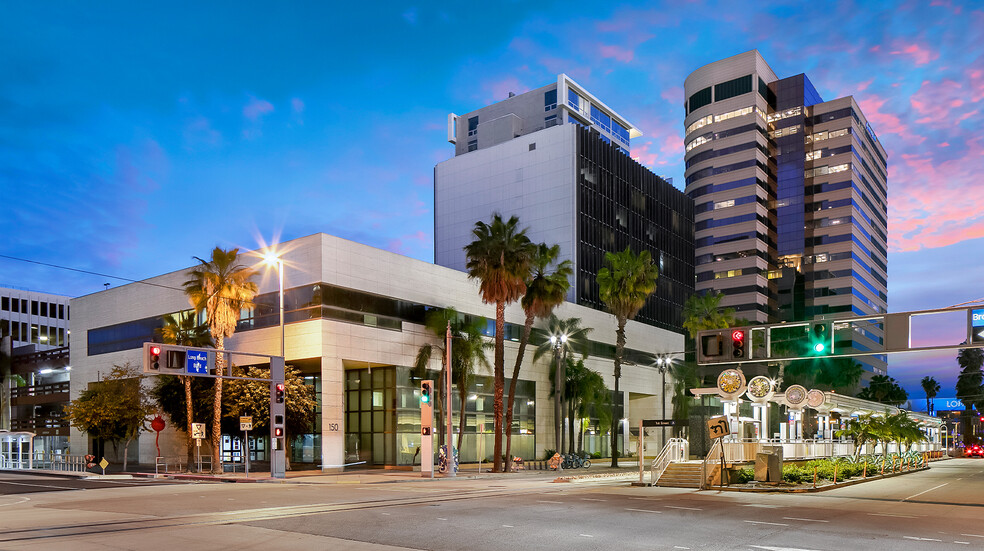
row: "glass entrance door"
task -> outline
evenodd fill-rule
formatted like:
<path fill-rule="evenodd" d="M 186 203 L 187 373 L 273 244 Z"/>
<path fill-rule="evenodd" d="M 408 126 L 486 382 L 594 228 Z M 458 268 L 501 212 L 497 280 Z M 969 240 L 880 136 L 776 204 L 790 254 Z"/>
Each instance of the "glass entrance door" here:
<path fill-rule="evenodd" d="M 396 402 L 395 397 L 396 383 L 395 379 L 396 367 L 389 366 L 363 369 L 346 370 L 346 422 L 345 429 L 346 455 L 345 460 L 346 464 L 360 463 L 369 466 L 395 465 L 395 436 Z"/>

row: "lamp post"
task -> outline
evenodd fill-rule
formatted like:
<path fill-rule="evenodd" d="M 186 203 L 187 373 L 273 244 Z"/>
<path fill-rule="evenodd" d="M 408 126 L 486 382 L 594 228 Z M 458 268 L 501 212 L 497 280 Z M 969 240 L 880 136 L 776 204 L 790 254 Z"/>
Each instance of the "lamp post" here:
<path fill-rule="evenodd" d="M 563 448 L 565 443 L 563 440 L 564 435 L 562 419 L 562 400 L 564 384 L 560 358 L 560 351 L 567 339 L 566 333 L 559 336 L 551 335 L 550 341 L 554 348 L 555 360 L 555 391 L 554 395 L 555 411 L 555 438 L 557 449 L 557 453 L 563 454 Z"/>
<path fill-rule="evenodd" d="M 662 415 L 662 419 L 666 420 L 666 372 L 670 369 L 671 358 L 667 355 L 662 355 L 657 358 L 656 366 L 662 377 L 662 394 L 661 399 Z M 665 425 L 662 429 L 662 443 L 665 448 L 667 440 L 666 435 L 666 428 Z"/>
<path fill-rule="evenodd" d="M 279 323 L 281 331 L 280 354 L 283 358 L 285 355 L 285 344 L 284 301 L 284 264 L 282 258 L 272 253 L 268 253 L 264 258 L 265 263 L 272 267 L 276 267 L 278 271 L 279 281 Z"/>

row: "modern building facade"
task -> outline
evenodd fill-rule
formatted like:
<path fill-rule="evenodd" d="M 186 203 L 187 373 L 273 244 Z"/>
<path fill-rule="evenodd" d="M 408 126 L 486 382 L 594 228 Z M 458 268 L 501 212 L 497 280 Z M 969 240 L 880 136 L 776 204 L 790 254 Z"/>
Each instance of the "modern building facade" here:
<path fill-rule="evenodd" d="M 11 336 L 13 350 L 25 346 L 34 345 L 33 350 L 45 350 L 67 346 L 69 338 L 70 297 L 10 287 L 0 287 L 0 336 Z"/>
<path fill-rule="evenodd" d="M 640 322 L 680 332 L 682 305 L 693 291 L 693 219 L 692 200 L 628 156 L 631 139 L 641 135 L 634 125 L 562 73 L 555 82 L 460 116 L 451 113 L 448 118 L 448 140 L 455 145 L 456 156 L 435 166 L 435 263 L 463 271 L 467 260 L 463 249 L 471 240 L 475 222 L 490 220 L 493 213 L 518 217 L 532 241 L 561 245 L 561 260 L 571 260 L 575 270 L 568 301 L 601 310 L 596 277 L 606 252 L 649 250 L 660 269 L 657 291 L 637 317 Z"/>
<path fill-rule="evenodd" d="M 724 293 L 723 305 L 735 308 L 739 316 L 757 322 L 797 321 L 885 313 L 887 305 L 887 154 L 852 96 L 824 101 L 805 74 L 779 79 L 758 52 L 753 50 L 700 67 L 685 79 L 685 126 L 686 194 L 694 200 L 696 224 L 696 291 Z M 856 331 L 836 344 L 840 349 L 877 350 L 884 335 L 879 327 Z M 861 359 L 868 376 L 886 373 L 885 356 L 869 356 Z"/>
<path fill-rule="evenodd" d="M 449 307 L 484 324 L 487 337 L 494 333 L 494 306 L 481 303 L 477 284 L 463 273 L 321 233 L 280 244 L 277 249 L 285 263 L 285 351 L 287 364 L 297 367 L 318 398 L 317 419 L 310 433 L 293 437 L 290 461 L 331 470 L 350 464 L 409 468 L 420 461 L 420 424 L 419 383 L 412 371 L 418 351 L 425 344 L 439 345 L 442 340 L 424 327 L 427 311 Z M 74 399 L 112 365 L 140 365 L 142 343 L 152 341 L 164 315 L 188 310 L 188 301 L 181 289 L 186 269 L 74 299 L 71 395 Z M 682 335 L 629 321 L 628 344 L 634 365 L 623 367 L 620 398 L 623 438 L 639 419 L 659 417 L 670 408 L 664 398 L 671 393 L 646 358 L 682 349 Z M 535 363 L 529 350 L 519 380 L 513 428 L 513 454 L 536 459 L 555 444 L 550 380 L 550 358 Z M 259 293 L 254 311 L 243 312 L 236 334 L 225 341 L 225 349 L 264 354 L 280 354 L 278 274 L 261 266 L 259 254 L 244 258 L 257 261 Z M 465 436 L 461 453 L 462 461 L 489 460 L 492 452 L 492 374 L 480 370 L 466 400 Z M 593 327 L 591 353 L 584 365 L 601 374 L 611 388 L 615 322 L 609 314 L 567 303 L 557 308 L 558 317 L 580 317 L 584 327 Z M 526 317 L 518 303 L 506 308 L 506 366 L 510 369 L 515 361 L 519 331 Z M 603 452 L 608 431 L 594 419 L 585 426 L 585 449 Z M 162 454 L 182 457 L 186 435 L 169 427 L 161 435 Z M 138 462 L 151 463 L 156 454 L 153 433 L 142 435 L 130 454 Z M 223 458 L 233 462 L 240 458 L 241 433 L 223 435 Z M 70 438 L 72 454 L 89 453 L 94 443 L 73 429 Z M 267 460 L 268 439 L 262 436 L 248 443 L 254 461 Z M 460 404 L 455 397 L 453 408 L 456 431 Z M 439 353 L 429 362 L 432 370 L 440 369 Z"/>

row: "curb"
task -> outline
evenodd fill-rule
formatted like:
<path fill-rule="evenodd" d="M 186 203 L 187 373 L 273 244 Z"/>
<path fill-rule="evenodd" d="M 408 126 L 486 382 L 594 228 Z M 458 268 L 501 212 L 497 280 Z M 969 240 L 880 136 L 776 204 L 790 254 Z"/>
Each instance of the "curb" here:
<path fill-rule="evenodd" d="M 700 491 L 723 491 L 753 493 L 815 493 L 850 486 L 867 482 L 880 480 L 928 470 L 929 466 L 901 472 L 870 476 L 866 478 L 854 479 L 843 482 L 816 487 L 802 488 L 785 488 L 781 487 L 771 488 L 749 488 L 713 487 L 707 488 Z"/>

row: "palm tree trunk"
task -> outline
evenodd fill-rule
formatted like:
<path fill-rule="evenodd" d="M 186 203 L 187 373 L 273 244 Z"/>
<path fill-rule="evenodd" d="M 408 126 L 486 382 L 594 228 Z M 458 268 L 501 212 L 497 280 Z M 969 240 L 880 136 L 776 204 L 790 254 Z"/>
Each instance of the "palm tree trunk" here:
<path fill-rule="evenodd" d="M 614 363 L 614 395 L 612 404 L 611 435 L 611 454 L 612 458 L 611 465 L 612 468 L 617 468 L 618 464 L 618 450 L 617 448 L 619 419 L 617 413 L 617 408 L 620 397 L 619 386 L 621 371 L 622 358 L 626 341 L 625 334 L 625 330 L 626 318 L 619 316 L 617 319 L 618 325 L 616 333 L 617 336 Z"/>
<path fill-rule="evenodd" d="M 214 384 L 213 418 L 211 439 L 212 445 L 212 474 L 222 474 L 221 451 L 221 417 L 222 387 L 223 379 L 216 376 Z M 218 375 L 224 375 L 225 356 L 220 352 L 216 356 L 216 370 Z M 224 351 L 224 337 L 220 334 L 215 336 L 216 350 L 220 351 Z"/>
<path fill-rule="evenodd" d="M 192 436 L 193 410 L 191 386 L 191 376 L 182 377 L 185 392 L 187 425 L 186 429 L 187 439 L 187 467 L 189 472 L 191 472 L 191 467 L 194 462 L 194 448 Z"/>
<path fill-rule="evenodd" d="M 575 430 L 574 426 L 575 416 L 574 398 L 573 396 L 569 398 L 568 405 L 568 415 L 569 421 L 568 432 L 569 436 L 568 453 L 574 453 L 575 449 L 575 443 L 574 439 L 575 435 Z"/>
<path fill-rule="evenodd" d="M 438 437 L 438 451 L 445 444 L 446 430 L 444 420 L 444 410 L 445 406 L 444 391 L 445 386 L 444 379 L 446 371 L 446 361 L 442 363 L 442 370 L 439 376 L 436 389 L 433 389 L 434 397 L 437 404 L 437 415 L 436 430 Z M 446 353 L 444 357 L 446 358 Z"/>
<path fill-rule="evenodd" d="M 532 326 L 535 319 L 533 313 L 528 313 L 525 321 L 524 328 L 519 345 L 516 361 L 512 375 L 506 410 L 504 428 L 506 442 L 505 447 L 505 471 L 509 473 L 512 469 L 511 440 L 511 430 L 513 418 L 514 402 L 518 378 Z"/>
<path fill-rule="evenodd" d="M 505 303 L 499 300 L 496 304 L 496 320 L 495 343 L 494 370 L 494 443 L 493 472 L 502 472 L 503 463 L 502 452 L 503 406 L 504 380 L 504 315 Z"/>

